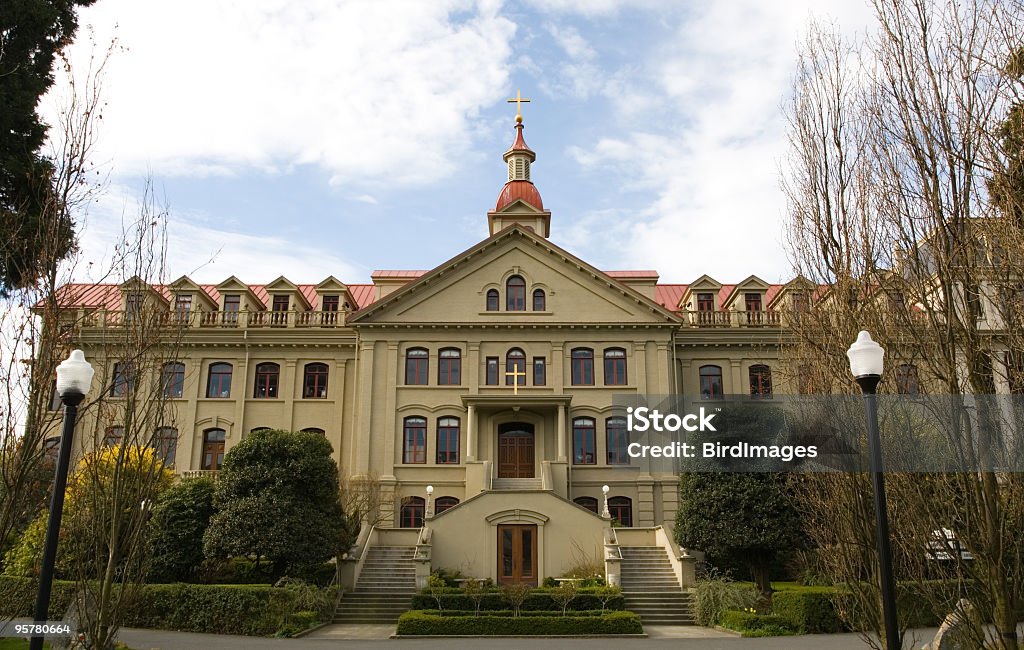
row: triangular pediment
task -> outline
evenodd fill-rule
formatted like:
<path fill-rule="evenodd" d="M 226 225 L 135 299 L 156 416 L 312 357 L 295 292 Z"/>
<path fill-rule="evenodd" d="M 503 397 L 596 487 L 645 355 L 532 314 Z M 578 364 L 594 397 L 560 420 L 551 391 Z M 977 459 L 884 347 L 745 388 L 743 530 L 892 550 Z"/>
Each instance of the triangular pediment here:
<path fill-rule="evenodd" d="M 235 293 L 244 294 L 252 307 L 259 309 L 265 309 L 266 307 L 262 300 L 258 298 L 248 285 L 241 281 L 234 274 L 215 287 L 220 295 Z"/>
<path fill-rule="evenodd" d="M 790 296 L 795 293 L 805 293 L 809 302 L 816 289 L 816 285 L 806 278 L 799 275 L 783 285 L 768 304 L 768 308 L 772 309 L 781 304 Z"/>
<path fill-rule="evenodd" d="M 167 297 L 152 285 L 142 279 L 138 276 L 134 276 L 123 282 L 119 287 L 123 296 L 129 294 L 140 294 L 146 296 L 146 300 L 156 300 L 165 304 L 168 302 Z"/>
<path fill-rule="evenodd" d="M 186 275 L 183 275 L 169 284 L 168 287 L 172 295 L 176 296 L 180 294 L 190 294 L 196 296 L 201 303 L 207 308 L 216 308 L 216 303 L 201 285 L 197 284 Z"/>
<path fill-rule="evenodd" d="M 518 213 L 526 212 L 533 214 L 539 214 L 543 212 L 542 210 L 523 199 L 520 198 L 513 201 L 496 212 L 501 214 Z"/>
<path fill-rule="evenodd" d="M 342 282 L 332 275 L 330 275 L 315 286 L 316 291 L 320 294 L 336 292 L 341 293 L 348 293 L 348 287 Z"/>
<path fill-rule="evenodd" d="M 704 274 L 688 285 L 687 289 L 680 298 L 678 308 L 684 310 L 689 310 L 694 308 L 694 296 L 700 292 L 709 292 L 717 295 L 720 290 L 724 285 L 708 275 Z"/>
<path fill-rule="evenodd" d="M 677 317 L 657 303 L 516 223 L 353 315 L 348 322 L 352 325 L 383 323 L 452 323 L 483 327 L 549 324 L 598 324 L 617 325 L 677 323 Z M 511 276 L 520 276 L 525 282 L 525 310 L 506 310 L 507 284 Z M 487 293 L 493 290 L 499 293 L 498 310 L 487 310 Z M 534 291 L 543 291 L 543 310 L 533 311 Z"/>
<path fill-rule="evenodd" d="M 751 275 L 739 283 L 735 285 L 730 293 L 725 299 L 722 304 L 722 309 L 728 309 L 743 293 L 758 292 L 764 293 L 770 288 L 770 284 L 761 279 L 755 275 Z"/>

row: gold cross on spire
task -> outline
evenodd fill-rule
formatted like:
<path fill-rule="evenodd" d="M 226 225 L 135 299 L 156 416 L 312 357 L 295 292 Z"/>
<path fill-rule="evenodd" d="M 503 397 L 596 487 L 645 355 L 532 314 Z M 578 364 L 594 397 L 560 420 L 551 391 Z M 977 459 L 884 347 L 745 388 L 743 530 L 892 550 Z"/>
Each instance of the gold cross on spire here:
<path fill-rule="evenodd" d="M 519 365 L 517 364 L 513 366 L 513 370 L 505 373 L 506 378 L 513 377 L 514 395 L 518 395 L 519 377 L 523 377 L 525 383 L 526 372 L 523 370 L 519 370 Z"/>
<path fill-rule="evenodd" d="M 521 113 L 521 103 L 529 103 L 531 100 L 527 98 L 522 98 L 521 94 L 519 89 L 517 89 L 517 94 L 515 98 L 511 98 L 507 100 L 507 103 L 515 103 L 517 107 L 517 111 L 515 119 L 516 123 L 522 123 L 523 119 Z"/>

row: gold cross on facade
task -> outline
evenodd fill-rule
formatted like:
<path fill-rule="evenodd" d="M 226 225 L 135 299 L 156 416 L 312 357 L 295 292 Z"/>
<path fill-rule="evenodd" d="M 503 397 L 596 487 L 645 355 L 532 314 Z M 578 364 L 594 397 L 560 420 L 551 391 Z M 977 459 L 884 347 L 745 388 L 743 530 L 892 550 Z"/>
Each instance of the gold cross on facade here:
<path fill-rule="evenodd" d="M 527 98 L 522 98 L 519 90 L 517 88 L 517 94 L 515 98 L 511 98 L 507 100 L 507 103 L 515 103 L 517 107 L 516 120 L 517 124 L 518 123 L 522 122 L 521 107 L 521 103 L 529 103 L 531 100 Z"/>
<path fill-rule="evenodd" d="M 519 384 L 518 379 L 521 375 L 523 377 L 525 382 L 526 372 L 524 371 L 520 371 L 517 364 L 513 370 L 505 373 L 506 378 L 512 375 L 513 379 L 514 395 L 518 395 L 518 386 Z"/>

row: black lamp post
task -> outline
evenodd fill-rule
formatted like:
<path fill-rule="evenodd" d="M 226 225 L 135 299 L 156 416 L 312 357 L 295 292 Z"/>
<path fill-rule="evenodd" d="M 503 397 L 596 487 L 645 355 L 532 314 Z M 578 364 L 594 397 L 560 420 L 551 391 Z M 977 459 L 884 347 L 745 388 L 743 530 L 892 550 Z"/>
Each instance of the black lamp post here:
<path fill-rule="evenodd" d="M 64 499 L 78 407 L 91 385 L 94 369 L 86 360 L 81 350 L 76 350 L 56 368 L 57 380 L 56 389 L 64 406 L 64 418 L 48 522 L 34 618 L 35 622 L 41 623 L 47 620 L 59 533 L 62 518 Z M 43 636 L 33 636 L 30 641 L 30 650 L 43 650 Z"/>
<path fill-rule="evenodd" d="M 878 412 L 876 391 L 884 366 L 884 349 L 875 342 L 867 331 L 861 331 L 847 353 L 850 363 L 850 369 L 862 391 L 865 403 L 867 418 L 871 470 L 876 518 L 883 618 L 887 650 L 900 650 L 901 646 L 898 631 L 895 591 L 885 489 L 881 445 L 878 423 Z"/>

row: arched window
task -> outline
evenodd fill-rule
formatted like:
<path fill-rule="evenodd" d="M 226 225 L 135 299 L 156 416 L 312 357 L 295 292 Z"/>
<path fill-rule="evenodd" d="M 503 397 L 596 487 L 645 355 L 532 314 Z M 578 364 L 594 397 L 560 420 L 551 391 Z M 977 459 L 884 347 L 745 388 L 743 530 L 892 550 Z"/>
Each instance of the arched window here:
<path fill-rule="evenodd" d="M 610 465 L 628 465 L 630 461 L 628 454 L 629 436 L 626 419 L 621 417 L 606 418 L 607 462 Z"/>
<path fill-rule="evenodd" d="M 307 427 L 300 430 L 303 433 L 317 434 L 315 435 L 325 436 L 325 430 L 317 427 Z"/>
<path fill-rule="evenodd" d="M 279 364 L 267 362 L 258 364 L 255 370 L 255 380 L 253 398 L 277 398 L 279 384 L 280 368 Z"/>
<path fill-rule="evenodd" d="M 535 289 L 533 293 L 533 311 L 546 311 L 546 295 L 543 289 Z"/>
<path fill-rule="evenodd" d="M 497 289 L 491 289 L 486 292 L 486 311 L 499 311 L 499 293 Z"/>
<path fill-rule="evenodd" d="M 155 432 L 152 445 L 158 458 L 162 459 L 165 467 L 173 468 L 175 463 L 176 451 L 178 436 L 178 432 L 176 428 L 172 427 L 158 427 Z"/>
<path fill-rule="evenodd" d="M 435 514 L 440 514 L 446 510 L 459 504 L 459 499 L 449 496 L 443 496 L 437 498 L 435 502 Z"/>
<path fill-rule="evenodd" d="M 403 463 L 410 464 L 426 464 L 426 431 L 427 423 L 425 418 L 414 416 L 404 418 L 403 453 Z"/>
<path fill-rule="evenodd" d="M 437 424 L 436 464 L 459 464 L 460 419 L 455 417 L 443 417 L 438 419 Z"/>
<path fill-rule="evenodd" d="M 593 350 L 589 348 L 574 348 L 571 352 L 571 375 L 572 385 L 594 385 L 594 357 Z"/>
<path fill-rule="evenodd" d="M 593 418 L 575 418 L 573 421 L 573 463 L 577 465 L 587 465 L 596 464 L 596 445 L 595 422 Z"/>
<path fill-rule="evenodd" d="M 604 350 L 604 379 L 605 385 L 626 385 L 627 381 L 626 362 L 625 350 L 621 348 L 609 348 Z"/>
<path fill-rule="evenodd" d="M 724 395 L 723 391 L 722 372 L 721 367 L 714 365 L 706 365 L 699 368 L 701 398 L 706 400 L 711 399 L 722 399 Z"/>
<path fill-rule="evenodd" d="M 582 496 L 574 499 L 574 503 L 581 506 L 594 513 L 599 515 L 598 505 L 598 501 L 595 497 Z"/>
<path fill-rule="evenodd" d="M 768 365 L 758 364 L 750 367 L 749 372 L 750 396 L 754 399 L 771 399 L 773 395 L 771 371 Z"/>
<path fill-rule="evenodd" d="M 408 385 L 428 385 L 428 372 L 429 362 L 428 351 L 423 348 L 409 348 L 406 353 L 406 362 L 405 383 Z"/>
<path fill-rule="evenodd" d="M 201 462 L 201 470 L 220 470 L 223 461 L 225 444 L 225 432 L 223 429 L 215 428 L 204 431 L 203 438 L 203 448 Z"/>
<path fill-rule="evenodd" d="M 438 385 L 461 385 L 461 353 L 459 349 L 455 348 L 442 348 L 439 352 L 438 377 Z"/>
<path fill-rule="evenodd" d="M 526 386 L 526 357 L 523 351 L 518 348 L 511 348 L 506 355 L 506 367 L 505 384 L 522 386 Z"/>
<path fill-rule="evenodd" d="M 632 502 L 628 497 L 618 496 L 609 499 L 609 510 L 614 522 L 623 527 L 632 527 L 633 523 L 632 514 Z"/>
<path fill-rule="evenodd" d="M 209 365 L 207 398 L 226 398 L 230 397 L 232 373 L 232 365 L 228 363 L 220 362 Z"/>
<path fill-rule="evenodd" d="M 326 399 L 327 395 L 328 381 L 328 374 L 329 372 L 327 364 L 321 363 L 309 363 L 304 366 L 303 383 L 303 398 L 308 399 Z"/>
<path fill-rule="evenodd" d="M 521 276 L 515 275 L 509 277 L 506 283 L 506 307 L 507 311 L 526 311 L 525 294 L 526 286 L 525 281 Z"/>
<path fill-rule="evenodd" d="M 185 373 L 185 364 L 178 362 L 172 362 L 164 365 L 162 371 L 161 380 L 162 394 L 164 398 L 183 398 L 183 392 Z"/>
<path fill-rule="evenodd" d="M 250 434 L 254 433 L 258 433 L 266 431 L 270 431 L 273 430 L 269 427 L 263 426 L 258 426 L 260 427 L 255 427 L 250 430 Z"/>
<path fill-rule="evenodd" d="M 407 497 L 402 500 L 400 514 L 400 528 L 419 528 L 423 526 L 423 522 L 425 510 L 425 500 L 421 497 L 416 496 L 412 497 Z"/>
<path fill-rule="evenodd" d="M 906 363 L 898 365 L 895 372 L 895 381 L 898 394 L 911 395 L 915 395 L 919 394 L 919 383 L 917 367 L 913 364 Z"/>

